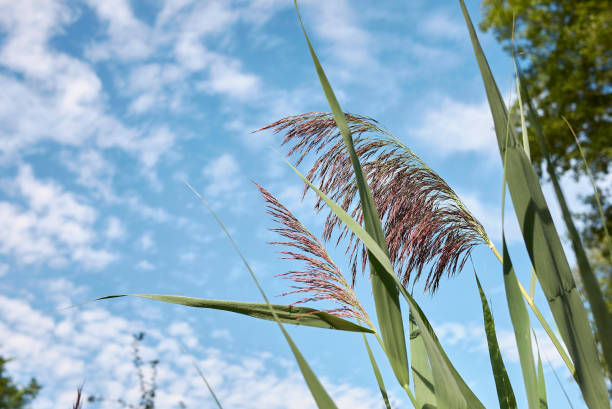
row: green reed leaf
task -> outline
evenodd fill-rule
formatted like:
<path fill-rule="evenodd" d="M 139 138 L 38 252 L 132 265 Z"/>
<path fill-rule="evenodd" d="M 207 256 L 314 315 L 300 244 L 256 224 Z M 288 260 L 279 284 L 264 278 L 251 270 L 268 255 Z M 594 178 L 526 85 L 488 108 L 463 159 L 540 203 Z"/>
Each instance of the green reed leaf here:
<path fill-rule="evenodd" d="M 510 409 L 517 408 L 516 400 L 503 360 L 497 340 L 494 320 L 489 307 L 488 302 L 477 275 L 474 271 L 479 292 L 483 311 L 484 326 L 487 340 L 491 365 L 493 372 L 498 398 L 500 405 L 500 409 Z"/>
<path fill-rule="evenodd" d="M 573 136 L 584 164 L 585 170 L 589 178 L 592 188 L 593 188 L 595 201 L 596 202 L 606 241 L 608 248 L 610 260 L 612 261 L 612 240 L 609 232 L 607 227 L 606 218 L 603 209 L 599 192 L 595 183 L 595 181 L 584 153 L 581 145 L 577 136 L 572 127 L 565 117 L 561 116 L 571 132 L 572 136 Z"/>
<path fill-rule="evenodd" d="M 546 160 L 546 168 L 554 189 L 556 197 L 562 212 L 563 219 L 566 225 L 578 266 L 578 270 L 584 287 L 586 298 L 589 303 L 600 339 L 612 339 L 612 316 L 607 307 L 601 288 L 589 262 L 579 234 L 572 217 L 570 210 L 554 168 L 543 133 L 538 113 L 532 103 L 527 90 L 523 83 L 523 93 L 526 97 L 528 109 L 529 120 L 535 130 L 536 140 L 541 151 Z M 602 347 L 607 367 L 612 369 L 612 343 L 603 342 Z M 606 224 L 598 197 L 598 193 L 584 156 L 582 155 L 588 173 L 597 199 L 604 228 Z M 575 136 L 570 125 L 566 122 L 571 132 Z M 582 154 L 577 138 L 575 139 Z M 608 236 L 608 244 L 612 245 Z"/>
<path fill-rule="evenodd" d="M 534 331 L 534 338 L 536 342 L 536 346 L 538 354 L 537 374 L 538 396 L 539 405 L 539 409 L 548 409 L 547 399 L 546 392 L 546 386 L 541 357 L 538 342 Z"/>
<path fill-rule="evenodd" d="M 275 317 L 270 311 L 267 304 L 263 303 L 257 303 L 206 299 L 171 295 L 149 294 L 127 294 L 125 295 L 115 295 L 103 297 L 97 300 L 101 300 L 129 296 L 149 299 L 192 307 L 227 311 L 270 321 L 275 321 Z M 271 304 L 272 309 L 281 322 L 289 324 L 355 332 L 374 333 L 371 329 L 356 324 L 328 313 L 311 308 L 298 306 Z"/>
<path fill-rule="evenodd" d="M 381 272 L 382 267 L 375 258 L 369 257 L 372 287 L 378 321 L 386 354 L 397 379 L 402 387 L 407 388 L 409 384 L 409 376 L 408 359 L 398 290 L 394 282 Z M 353 166 L 360 197 L 366 231 L 375 238 L 379 246 L 388 254 L 387 245 L 377 210 L 368 185 L 355 151 L 351 134 L 344 114 L 337 100 L 321 64 L 310 41 L 301 18 L 296 0 L 294 0 L 296 11 L 314 64 L 322 87 L 335 119 L 337 126 L 341 133 Z"/>
<path fill-rule="evenodd" d="M 432 327 L 418 304 L 402 285 L 393 270 L 390 259 L 387 254 L 370 234 L 335 202 L 322 192 L 289 162 L 285 160 L 288 166 L 327 204 L 332 212 L 363 242 L 372 256 L 376 258 L 382 268 L 380 272 L 395 283 L 400 292 L 409 305 L 414 314 L 415 322 L 421 331 L 431 365 L 437 402 L 439 409 L 449 408 L 454 409 L 484 409 L 484 407 L 455 369 L 442 347 Z"/>
<path fill-rule="evenodd" d="M 502 262 L 505 292 L 509 311 L 516 341 L 523 378 L 524 385 L 526 390 L 528 405 L 530 409 L 538 409 L 537 380 L 531 341 L 531 329 L 529 315 L 520 290 L 520 284 L 514 270 L 513 265 L 508 252 L 505 237 L 505 206 L 507 179 L 507 166 L 508 162 L 507 158 L 510 135 L 510 124 L 508 120 L 506 124 L 506 133 L 504 141 L 502 190 L 501 203 L 501 220 L 503 251 Z"/>
<path fill-rule="evenodd" d="M 576 369 L 576 377 L 587 405 L 591 408 L 610 409 L 610 404 L 601 367 L 599 363 L 593 335 L 590 328 L 586 311 L 578 293 L 570 268 L 535 172 L 516 137 L 515 130 L 510 127 L 508 148 L 505 148 L 505 136 L 508 125 L 508 114 L 477 37 L 463 0 L 459 0 L 464 15 L 482 77 L 493 118 L 500 152 L 506 159 L 508 186 L 527 250 L 556 323 L 574 364 Z"/>
<path fill-rule="evenodd" d="M 435 394 L 433 375 L 428 360 L 427 351 L 420 330 L 417 326 L 411 310 L 410 315 L 410 345 L 411 365 L 414 387 L 414 393 L 417 404 L 415 409 L 435 409 L 437 404 Z"/>

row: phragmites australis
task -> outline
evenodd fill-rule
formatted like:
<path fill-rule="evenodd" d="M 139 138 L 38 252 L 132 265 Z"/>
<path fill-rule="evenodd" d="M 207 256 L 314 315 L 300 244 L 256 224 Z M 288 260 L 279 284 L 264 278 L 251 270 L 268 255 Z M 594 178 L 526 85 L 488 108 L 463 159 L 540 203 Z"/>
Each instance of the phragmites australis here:
<path fill-rule="evenodd" d="M 341 272 L 331 259 L 321 242 L 286 208 L 271 194 L 267 190 L 255 183 L 265 200 L 267 211 L 280 226 L 269 230 L 279 234 L 287 240 L 282 242 L 271 242 L 270 244 L 288 246 L 290 250 L 281 251 L 281 258 L 300 261 L 305 263 L 305 267 L 302 271 L 296 270 L 277 275 L 293 281 L 297 284 L 291 286 L 293 290 L 283 294 L 308 294 L 307 298 L 297 301 L 295 304 L 313 301 L 328 300 L 335 302 L 339 307 L 324 311 L 340 317 L 351 317 L 364 322 L 371 326 L 369 318 L 356 296 L 352 288 L 347 282 Z"/>
<path fill-rule="evenodd" d="M 346 113 L 345 116 L 352 134 L 354 145 L 382 221 L 391 260 L 405 286 L 412 277 L 415 281 L 420 277 L 424 269 L 428 269 L 424 290 L 436 291 L 444 272 L 451 275 L 462 269 L 473 247 L 481 243 L 490 243 L 483 227 L 467 209 L 447 183 L 407 147 L 380 127 L 376 121 L 366 117 Z M 295 157 L 298 165 L 310 154 L 314 154 L 314 162 L 307 177 L 354 218 L 359 223 L 363 222 L 358 191 L 351 162 L 332 114 L 321 112 L 313 112 L 281 119 L 257 131 L 271 129 L 276 133 L 284 132 L 285 136 L 282 145 L 290 146 L 288 156 Z M 335 231 L 339 232 L 337 242 L 347 237 L 354 281 L 359 266 L 364 270 L 367 264 L 367 252 L 363 245 L 356 237 L 331 211 L 326 219 L 323 239 L 329 240 Z M 318 212 L 326 206 L 320 198 L 314 207 Z"/>

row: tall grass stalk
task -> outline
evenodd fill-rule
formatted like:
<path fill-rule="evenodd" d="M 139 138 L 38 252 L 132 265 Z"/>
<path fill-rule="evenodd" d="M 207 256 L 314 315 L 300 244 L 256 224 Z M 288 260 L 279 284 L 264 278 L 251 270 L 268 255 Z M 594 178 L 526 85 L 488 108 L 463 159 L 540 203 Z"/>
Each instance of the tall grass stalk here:
<path fill-rule="evenodd" d="M 480 409 L 485 407 L 453 365 L 424 312 L 407 288 L 409 283 L 424 277 L 426 290 L 434 293 L 445 278 L 461 271 L 475 246 L 488 245 L 502 264 L 501 272 L 517 344 L 527 400 L 530 409 L 547 407 L 541 358 L 536 362 L 532 347 L 532 332 L 527 303 L 563 358 L 590 409 L 611 409 L 585 307 L 580 298 L 539 182 L 530 161 L 527 138 L 520 144 L 508 112 L 490 70 L 464 3 L 459 1 L 482 77 L 492 114 L 504 172 L 501 222 L 503 228 L 505 193 L 507 185 L 533 268 L 529 292 L 517 280 L 502 230 L 502 255 L 482 226 L 447 183 L 404 144 L 384 130 L 376 121 L 342 110 L 308 35 L 295 0 L 296 13 L 317 75 L 331 112 L 308 113 L 282 119 L 263 128 L 285 133 L 284 141 L 296 163 L 284 161 L 317 197 L 316 210 L 329 209 L 322 240 L 310 233 L 302 223 L 266 189 L 258 185 L 271 215 L 279 226 L 272 229 L 285 240 L 274 244 L 288 247 L 283 257 L 303 262 L 304 268 L 281 275 L 294 282 L 293 292 L 305 297 L 293 305 L 272 305 L 244 256 L 221 221 L 199 194 L 189 186 L 214 217 L 233 245 L 265 302 L 253 303 L 200 299 L 168 295 L 134 294 L 139 297 L 194 307 L 219 309 L 277 322 L 297 362 L 318 408 L 336 408 L 334 401 L 321 384 L 283 324 L 305 325 L 361 333 L 385 407 L 391 407 L 384 381 L 367 339 L 368 333 L 375 336 L 392 369 L 393 374 L 415 408 Z M 490 359 L 500 407 L 516 408 L 516 400 L 498 345 L 494 321 L 483 289 L 476 277 Z M 377 321 L 372 321 L 353 290 L 358 269 L 369 269 Z M 324 243 L 333 237 L 346 244 L 352 269 L 350 280 L 339 270 L 326 251 Z M 520 69 L 516 66 L 522 131 L 526 138 L 524 105 L 531 125 L 536 111 L 520 78 Z M 562 339 L 557 338 L 533 299 L 538 280 Z M 296 304 L 326 299 L 335 305 L 322 311 Z M 315 155 L 314 165 L 305 177 L 297 167 L 307 155 Z M 409 327 L 405 332 L 402 306 L 407 308 Z"/>

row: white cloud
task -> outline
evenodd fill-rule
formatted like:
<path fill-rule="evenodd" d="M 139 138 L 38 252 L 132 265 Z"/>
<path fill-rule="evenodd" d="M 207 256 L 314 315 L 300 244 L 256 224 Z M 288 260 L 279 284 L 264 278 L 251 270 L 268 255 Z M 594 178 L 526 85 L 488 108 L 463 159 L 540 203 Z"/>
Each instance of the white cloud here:
<path fill-rule="evenodd" d="M 418 28 L 423 34 L 437 38 L 456 40 L 464 40 L 468 31 L 463 23 L 452 18 L 447 12 L 439 10 L 426 15 L 422 18 Z"/>
<path fill-rule="evenodd" d="M 493 160 L 499 156 L 497 142 L 493 128 L 492 117 L 486 101 L 476 104 L 465 103 L 445 97 L 435 104 L 431 104 L 429 109 L 424 112 L 420 125 L 413 134 L 441 154 L 446 155 L 459 152 L 473 152 L 480 153 Z"/>
<path fill-rule="evenodd" d="M 9 272 L 10 268 L 10 267 L 8 264 L 4 263 L 0 263 L 0 277 L 1 277 L 5 275 Z"/>
<path fill-rule="evenodd" d="M 239 61 L 218 55 L 213 54 L 210 70 L 210 75 L 208 79 L 198 84 L 197 88 L 205 92 L 225 95 L 231 97 L 244 100 L 252 98 L 257 95 L 260 88 L 260 78 L 250 73 L 243 72 Z"/>
<path fill-rule="evenodd" d="M 116 172 L 114 165 L 104 158 L 103 153 L 97 150 L 90 149 L 81 151 L 74 157 L 67 152 L 62 153 L 62 161 L 68 169 L 77 175 L 76 182 L 83 186 L 90 188 L 93 192 L 108 201 L 116 200 L 116 196 L 113 192 L 112 185 L 113 179 Z"/>
<path fill-rule="evenodd" d="M 131 321 L 112 314 L 98 306 L 82 309 L 63 310 L 61 315 L 54 316 L 33 307 L 23 300 L 0 295 L 0 337 L 3 341 L 0 353 L 16 358 L 9 363 L 9 370 L 19 377 L 35 376 L 44 387 L 35 403 L 38 408 L 68 407 L 73 403 L 76 387 L 85 380 L 85 395 L 105 396 L 109 401 L 100 405 L 102 409 L 112 408 L 111 400 L 120 397 L 129 402 L 138 402 L 138 381 L 131 357 L 132 334 L 146 329 L 147 334 L 140 348 L 143 360 L 159 359 L 156 400 L 156 407 L 177 407 L 180 400 L 188 407 L 207 407 L 213 403 L 194 367 L 191 358 L 182 351 L 178 339 L 187 345 L 224 406 L 230 408 L 248 407 L 254 409 L 314 409 L 316 406 L 295 364 L 291 363 L 272 370 L 275 354 L 267 353 L 253 355 L 245 354 L 240 357 L 214 349 L 201 347 L 191 326 L 184 322 L 171 322 L 161 332 L 138 321 Z M 323 377 L 322 381 L 340 408 L 362 409 L 376 407 L 381 403 L 377 390 L 357 387 L 344 383 L 331 382 Z"/>
<path fill-rule="evenodd" d="M 151 232 L 145 232 L 140 238 L 138 242 L 141 249 L 146 251 L 149 250 L 155 246 L 155 243 L 153 239 L 152 234 Z"/>
<path fill-rule="evenodd" d="M 233 339 L 229 330 L 225 329 L 216 329 L 211 332 L 211 337 L 215 339 L 218 339 L 230 342 Z"/>
<path fill-rule="evenodd" d="M 170 149 L 174 145 L 175 137 L 173 133 L 167 127 L 163 126 L 151 132 L 149 136 L 144 138 L 137 143 L 137 147 L 134 148 L 139 151 L 141 159 L 145 166 L 152 167 L 156 164 L 162 154 Z"/>
<path fill-rule="evenodd" d="M 80 201 L 77 197 L 52 181 L 41 181 L 35 178 L 31 166 L 21 165 L 12 187 L 28 204 L 25 209 L 18 205 L 8 202 L 0 202 L 0 230 L 4 232 L 0 237 L 0 253 L 13 256 L 22 264 L 46 263 L 52 266 L 63 266 L 70 260 L 77 262 L 89 269 L 100 269 L 105 267 L 115 259 L 115 255 L 106 250 L 93 248 L 97 238 L 93 225 L 98 216 L 96 210 Z"/>
<path fill-rule="evenodd" d="M 350 7 L 350 3 L 344 0 L 339 1 L 325 2 L 311 2 L 307 5 L 312 7 L 316 16 L 310 23 L 314 25 L 314 30 L 318 36 L 325 40 L 332 50 L 331 54 L 347 65 L 353 67 L 371 63 L 376 60 L 371 56 L 371 52 L 376 48 L 372 46 L 372 40 L 368 32 L 360 27 L 358 22 L 357 13 Z"/>
<path fill-rule="evenodd" d="M 233 154 L 225 153 L 211 161 L 204 167 L 203 172 L 204 175 L 208 180 L 205 191 L 206 196 L 213 197 L 217 197 L 224 194 L 226 195 L 235 191 L 240 185 L 240 167 Z"/>
<path fill-rule="evenodd" d="M 185 252 L 179 255 L 180 260 L 183 262 L 193 262 L 195 259 L 196 258 L 196 254 L 193 252 L 191 251 L 187 251 L 189 252 Z"/>
<path fill-rule="evenodd" d="M 128 60 L 145 58 L 151 54 L 153 50 L 151 29 L 133 15 L 129 2 L 125 0 L 110 0 L 101 2 L 97 1 L 87 0 L 88 5 L 93 8 L 98 15 L 107 25 L 108 40 L 92 45 L 86 52 L 87 56 L 94 60 L 98 60 L 107 59 L 115 57 Z"/>
<path fill-rule="evenodd" d="M 107 219 L 107 227 L 105 233 L 106 237 L 110 239 L 115 239 L 122 238 L 125 234 L 125 230 L 121 222 L 117 217 L 112 216 Z"/>
<path fill-rule="evenodd" d="M 50 45 L 50 41 L 72 18 L 71 12 L 63 4 L 50 0 L 42 3 L 37 1 L 3 2 L 0 6 L 0 30 L 6 34 L 0 50 L 0 63 L 9 73 L 0 75 L 0 88 L 4 90 L 0 97 L 0 121 L 3 125 L 0 135 L 0 152 L 4 160 L 11 159 L 22 150 L 44 140 L 51 140 L 61 144 L 80 146 L 92 141 L 100 147 L 123 149 L 140 158 L 146 166 L 153 166 L 161 154 L 173 145 L 174 138 L 167 129 L 154 132 L 126 127 L 123 123 L 107 112 L 101 80 L 89 64 L 67 54 L 56 51 Z M 109 7 L 106 1 L 100 8 Z M 121 9 L 121 1 L 116 6 Z"/>
<path fill-rule="evenodd" d="M 156 267 L 153 264 L 146 260 L 142 260 L 137 263 L 137 268 L 138 268 L 142 270 L 152 270 Z"/>

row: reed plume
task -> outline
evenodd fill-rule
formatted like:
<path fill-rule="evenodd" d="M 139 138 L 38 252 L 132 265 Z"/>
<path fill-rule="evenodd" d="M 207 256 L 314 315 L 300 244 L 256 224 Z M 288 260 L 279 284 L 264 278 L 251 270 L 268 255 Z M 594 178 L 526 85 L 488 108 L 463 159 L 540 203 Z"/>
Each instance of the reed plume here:
<path fill-rule="evenodd" d="M 320 241 L 285 207 L 269 192 L 258 184 L 255 183 L 266 203 L 267 212 L 282 227 L 272 228 L 270 230 L 283 236 L 288 241 L 272 242 L 268 244 L 287 246 L 291 249 L 281 251 L 281 259 L 288 259 L 304 262 L 305 266 L 304 270 L 294 270 L 276 275 L 293 281 L 297 284 L 291 286 L 293 290 L 280 295 L 297 294 L 309 294 L 307 297 L 294 303 L 297 304 L 315 301 L 329 300 L 337 304 L 338 308 L 323 310 L 339 317 L 349 317 L 365 322 L 373 328 L 372 324 L 366 312 L 340 270 L 333 261 Z"/>
<path fill-rule="evenodd" d="M 418 279 L 426 267 L 430 266 L 425 285 L 425 290 L 436 291 L 444 273 L 452 275 L 461 270 L 474 245 L 490 242 L 483 227 L 467 209 L 447 183 L 406 146 L 383 129 L 372 118 L 345 113 L 353 137 L 354 145 L 383 224 L 391 259 L 404 285 L 412 278 Z M 308 154 L 315 154 L 315 160 L 307 177 L 361 224 L 363 219 L 353 168 L 332 114 L 323 112 L 311 112 L 282 119 L 258 130 L 272 129 L 276 133 L 285 132 L 281 146 L 286 145 L 290 147 L 288 156 L 296 158 L 297 165 L 301 163 Z M 363 245 L 356 237 L 331 211 L 326 219 L 323 239 L 328 240 L 338 231 L 337 243 L 346 237 L 348 241 L 347 251 L 350 255 L 354 282 L 359 266 L 363 271 L 367 264 L 367 252 Z M 319 211 L 325 207 L 325 203 L 319 198 L 314 208 Z"/>

